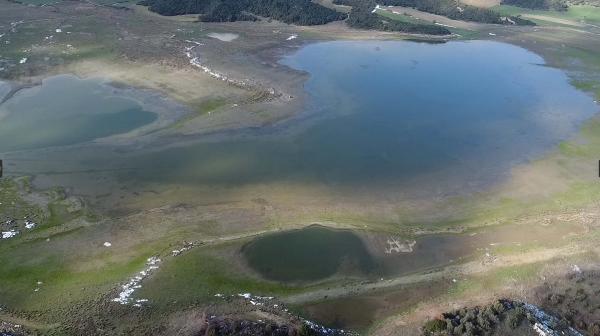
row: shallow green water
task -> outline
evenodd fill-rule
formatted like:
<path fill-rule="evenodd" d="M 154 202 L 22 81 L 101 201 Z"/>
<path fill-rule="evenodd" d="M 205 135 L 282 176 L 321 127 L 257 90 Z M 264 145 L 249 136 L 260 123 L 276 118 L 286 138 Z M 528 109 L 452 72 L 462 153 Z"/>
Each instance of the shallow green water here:
<path fill-rule="evenodd" d="M 256 239 L 243 248 L 243 253 L 250 266 L 257 270 L 267 279 L 283 281 L 306 281 L 322 279 L 332 275 L 339 271 L 354 273 L 368 273 L 375 265 L 360 238 L 350 231 L 336 230 L 314 225 L 303 229 L 268 235 Z"/>
<path fill-rule="evenodd" d="M 56 76 L 43 81 L 42 85 L 21 90 L 0 106 L 0 152 L 68 145 L 75 144 L 129 131 L 152 122 L 157 118 L 156 114 L 146 111 L 135 101 L 114 94 L 114 89 L 95 80 L 82 80 L 72 76 Z"/>

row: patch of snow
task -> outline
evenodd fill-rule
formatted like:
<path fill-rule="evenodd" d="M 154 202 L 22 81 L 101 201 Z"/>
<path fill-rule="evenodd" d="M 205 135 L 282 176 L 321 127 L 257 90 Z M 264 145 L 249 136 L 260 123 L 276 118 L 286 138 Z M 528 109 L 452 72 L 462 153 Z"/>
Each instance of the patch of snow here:
<path fill-rule="evenodd" d="M 224 42 L 230 42 L 238 38 L 239 36 L 238 34 L 228 33 L 210 33 L 206 36 L 217 39 Z"/>
<path fill-rule="evenodd" d="M 179 249 L 172 250 L 172 256 L 177 256 L 186 251 L 189 250 L 194 247 L 194 244 L 185 242 L 183 247 Z"/>
<path fill-rule="evenodd" d="M 491 32 L 487 33 L 491 36 L 496 36 L 496 34 Z"/>
<path fill-rule="evenodd" d="M 135 300 L 131 298 L 132 294 L 138 289 L 141 288 L 141 282 L 154 270 L 159 268 L 158 265 L 162 260 L 154 256 L 147 259 L 146 268 L 138 273 L 139 274 L 132 278 L 125 284 L 121 286 L 121 292 L 119 292 L 118 296 L 111 301 L 119 303 L 124 305 L 132 303 L 136 307 L 141 307 L 141 304 L 148 301 L 145 299 L 139 299 Z"/>
<path fill-rule="evenodd" d="M 296 39 L 298 36 L 297 34 L 294 34 L 290 36 L 285 40 L 289 40 L 288 41 Z"/>
<path fill-rule="evenodd" d="M 579 266 L 577 265 L 573 265 L 572 269 L 574 272 L 579 274 L 582 273 L 582 272 Z"/>
<path fill-rule="evenodd" d="M 25 228 L 30 230 L 36 227 L 38 225 L 34 222 L 29 220 L 25 220 Z"/>
<path fill-rule="evenodd" d="M 54 31 L 57 33 L 62 33 L 62 29 L 58 28 Z"/>
<path fill-rule="evenodd" d="M 107 247 L 111 247 L 113 245 L 109 242 L 105 242 L 104 241 L 103 246 Z"/>
<path fill-rule="evenodd" d="M 2 239 L 8 239 L 14 237 L 19 234 L 19 232 L 14 230 L 10 230 L 10 231 L 1 232 L 2 236 Z"/>
<path fill-rule="evenodd" d="M 449 28 L 456 28 L 455 26 L 444 24 L 437 22 L 435 22 L 435 26 L 436 25 Z"/>
<path fill-rule="evenodd" d="M 202 46 L 205 44 L 196 41 L 190 40 L 185 40 L 185 42 L 190 43 L 196 44 L 198 46 Z"/>
<path fill-rule="evenodd" d="M 523 307 L 531 314 L 536 318 L 536 322 L 532 328 L 541 336 L 550 336 L 559 335 L 559 334 L 555 329 L 560 326 L 560 320 L 555 317 L 548 314 L 536 306 L 528 303 L 524 303 Z M 567 330 L 561 331 L 560 335 L 578 336 L 584 336 L 574 329 L 570 327 Z"/>
<path fill-rule="evenodd" d="M 21 64 L 25 64 L 27 62 L 28 58 L 26 57 L 22 58 L 19 62 Z"/>

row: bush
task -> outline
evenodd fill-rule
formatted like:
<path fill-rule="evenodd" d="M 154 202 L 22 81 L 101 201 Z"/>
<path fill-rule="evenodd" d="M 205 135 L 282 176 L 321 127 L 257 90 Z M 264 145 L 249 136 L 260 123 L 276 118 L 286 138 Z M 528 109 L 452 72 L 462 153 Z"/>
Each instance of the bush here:
<path fill-rule="evenodd" d="M 425 335 L 434 335 L 441 332 L 445 332 L 446 330 L 446 322 L 443 320 L 438 319 L 435 319 L 427 321 L 423 327 L 423 331 Z"/>
<path fill-rule="evenodd" d="M 517 308 L 511 310 L 508 312 L 507 323 L 510 328 L 514 329 L 518 327 L 525 318 L 526 316 L 526 311 L 521 307 L 515 307 Z"/>

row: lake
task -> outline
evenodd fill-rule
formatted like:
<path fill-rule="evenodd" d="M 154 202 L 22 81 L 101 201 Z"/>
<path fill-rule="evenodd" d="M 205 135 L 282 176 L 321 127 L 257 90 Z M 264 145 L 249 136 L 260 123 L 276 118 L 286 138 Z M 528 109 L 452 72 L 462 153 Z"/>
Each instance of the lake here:
<path fill-rule="evenodd" d="M 544 65 L 544 60 L 536 54 L 512 45 L 488 41 L 450 42 L 442 44 L 431 44 L 408 41 L 340 41 L 309 44 L 282 59 L 282 64 L 311 74 L 304 87 L 309 96 L 305 109 L 298 116 L 275 125 L 227 133 L 217 138 L 184 141 L 180 144 L 177 137 L 151 144 L 147 150 L 96 146 L 93 150 L 78 150 L 77 155 L 86 154 L 86 160 L 71 160 L 75 155 L 69 149 L 53 151 L 44 158 L 36 153 L 36 162 L 7 156 L 16 171 L 35 174 L 51 171 L 62 175 L 52 175 L 46 185 L 54 182 L 78 188 L 66 172 L 79 171 L 78 179 L 88 179 L 88 185 L 95 183 L 96 171 L 114 172 L 120 184 L 129 183 L 131 188 L 169 188 L 180 185 L 226 190 L 232 194 L 240 187 L 276 184 L 314 186 L 348 195 L 365 192 L 376 197 L 385 191 L 400 195 L 432 197 L 479 191 L 505 178 L 513 166 L 537 158 L 577 132 L 579 125 L 599 110 L 591 97 L 571 86 L 567 76 L 561 71 Z M 117 99 L 92 81 L 81 87 L 73 87 L 69 95 L 42 87 L 24 90 L 5 103 L 3 109 L 24 110 L 23 116 L 14 115 L 13 126 L 0 126 L 3 150 L 75 143 L 126 131 L 150 121 L 151 117 L 130 101 Z M 78 117 L 39 119 L 44 113 Z M 110 113 L 98 107 L 107 101 L 113 106 Z M 46 134 L 35 117 L 51 130 Z M 52 79 L 68 83 L 75 79 Z M 94 168 L 88 176 L 81 172 Z"/>
<path fill-rule="evenodd" d="M 303 229 L 267 235 L 258 238 L 243 247 L 243 253 L 249 265 L 258 271 L 267 279 L 283 281 L 301 281 L 318 280 L 335 274 L 342 268 L 348 273 L 356 273 L 361 274 L 368 273 L 375 265 L 373 261 L 360 238 L 350 231 L 334 230 L 320 226 L 314 225 Z"/>
<path fill-rule="evenodd" d="M 157 118 L 156 114 L 143 110 L 141 106 L 131 99 L 116 95 L 113 88 L 97 80 L 84 80 L 68 75 L 50 77 L 39 85 L 29 88 L 25 88 L 17 92 L 0 106 L 0 152 L 68 145 L 75 144 L 129 131 L 152 122 Z M 3 91 L 0 85 L 0 94 Z"/>
<path fill-rule="evenodd" d="M 311 74 L 305 88 L 310 95 L 305 114 L 279 125 L 256 130 L 245 137 L 174 148 L 140 156 L 137 160 L 145 169 L 127 177 L 149 180 L 233 186 L 278 181 L 337 186 L 379 185 L 396 188 L 411 185 L 417 189 L 457 191 L 484 187 L 505 176 L 514 165 L 537 157 L 574 133 L 580 123 L 599 110 L 592 98 L 571 86 L 565 74 L 558 70 L 545 66 L 542 58 L 524 49 L 506 44 L 482 41 L 429 44 L 404 41 L 362 42 L 311 43 L 283 59 L 281 63 Z"/>

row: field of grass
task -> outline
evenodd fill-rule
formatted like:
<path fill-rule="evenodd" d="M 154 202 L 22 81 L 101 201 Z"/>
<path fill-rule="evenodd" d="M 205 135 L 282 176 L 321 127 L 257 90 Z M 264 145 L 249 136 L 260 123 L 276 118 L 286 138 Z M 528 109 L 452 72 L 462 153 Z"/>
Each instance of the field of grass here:
<path fill-rule="evenodd" d="M 392 20 L 403 22 L 414 24 L 432 24 L 432 22 L 428 22 L 423 20 L 421 20 L 410 15 L 404 14 L 396 14 L 389 11 L 388 10 L 378 9 L 375 13 L 379 15 Z"/>
<path fill-rule="evenodd" d="M 147 281 L 137 295 L 141 297 L 148 298 L 158 307 L 167 307 L 176 301 L 178 305 L 188 305 L 198 302 L 208 303 L 214 301 L 218 302 L 222 300 L 214 294 L 233 295 L 246 292 L 261 295 L 283 296 L 295 293 L 303 289 L 299 287 L 289 286 L 274 282 L 268 282 L 245 274 L 233 260 L 221 255 L 238 247 L 228 244 L 224 245 L 196 248 L 189 252 L 174 258 L 163 264 L 157 273 Z"/>
<path fill-rule="evenodd" d="M 600 7 L 578 5 L 576 6 L 570 6 L 567 11 L 556 11 L 534 10 L 513 6 L 501 5 L 493 8 L 493 10 L 503 15 L 509 16 L 528 15 L 544 16 L 546 17 L 567 20 L 577 22 L 592 24 L 600 24 Z M 534 20 L 541 24 L 548 23 L 548 21 L 541 18 L 533 19 Z M 556 25 L 556 22 L 552 23 Z"/>
<path fill-rule="evenodd" d="M 404 22 L 414 24 L 435 24 L 435 22 L 426 21 L 407 14 L 396 14 L 391 12 L 387 10 L 379 9 L 376 13 L 384 17 L 392 20 Z M 445 27 L 449 30 L 454 34 L 460 35 L 460 39 L 472 39 L 476 38 L 481 35 L 479 32 L 471 30 L 459 28 Z"/>

